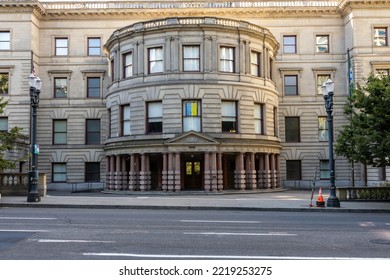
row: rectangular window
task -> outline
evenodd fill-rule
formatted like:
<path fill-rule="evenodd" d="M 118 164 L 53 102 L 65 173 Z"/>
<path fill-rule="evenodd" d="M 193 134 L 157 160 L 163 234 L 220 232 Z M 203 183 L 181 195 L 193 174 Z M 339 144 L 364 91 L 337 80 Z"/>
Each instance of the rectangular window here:
<path fill-rule="evenodd" d="M 107 138 L 111 138 L 112 132 L 112 111 L 111 108 L 107 109 L 108 121 L 107 127 L 108 125 L 107 133 L 107 135 L 108 133 Z"/>
<path fill-rule="evenodd" d="M 329 160 L 320 160 L 320 179 L 329 180 L 330 178 L 330 171 Z"/>
<path fill-rule="evenodd" d="M 286 179 L 289 180 L 301 180 L 301 160 L 286 160 Z"/>
<path fill-rule="evenodd" d="M 237 133 L 237 110 L 236 108 L 237 106 L 235 101 L 222 101 L 221 106 L 222 129 L 222 132 Z"/>
<path fill-rule="evenodd" d="M 329 53 L 329 35 L 317 35 L 316 38 L 316 52 L 319 53 Z"/>
<path fill-rule="evenodd" d="M 122 135 L 131 135 L 130 116 L 130 106 L 129 104 L 127 105 L 122 105 L 121 108 L 121 131 Z"/>
<path fill-rule="evenodd" d="M 55 38 L 55 55 L 58 56 L 67 56 L 68 54 L 68 38 Z"/>
<path fill-rule="evenodd" d="M 264 106 L 263 104 L 254 104 L 254 117 L 255 133 L 258 134 L 264 134 L 264 114 L 263 110 Z"/>
<path fill-rule="evenodd" d="M 66 144 L 67 142 L 67 120 L 53 120 L 53 143 L 54 145 L 59 144 Z"/>
<path fill-rule="evenodd" d="M 0 117 L 0 131 L 4 132 L 8 132 L 8 117 Z"/>
<path fill-rule="evenodd" d="M 183 101 L 183 132 L 187 132 L 192 130 L 195 131 L 200 132 L 201 130 L 201 105 L 200 101 L 194 100 L 185 100 L 187 101 Z"/>
<path fill-rule="evenodd" d="M 100 97 L 101 87 L 101 81 L 100 77 L 88 77 L 87 80 L 87 97 L 90 98 L 98 98 Z"/>
<path fill-rule="evenodd" d="M 296 36 L 294 35 L 286 35 L 284 36 L 283 37 L 283 52 L 286 54 L 293 54 L 297 52 L 296 45 Z"/>
<path fill-rule="evenodd" d="M 147 133 L 162 133 L 162 123 L 163 119 L 162 102 L 151 102 L 147 103 L 147 116 L 148 120 L 147 125 Z"/>
<path fill-rule="evenodd" d="M 318 117 L 318 137 L 319 141 L 329 141 L 328 125 L 327 121 L 327 117 Z"/>
<path fill-rule="evenodd" d="M 322 85 L 329 79 L 331 79 L 331 75 L 327 74 L 321 74 L 317 75 L 317 93 L 318 95 L 322 95 Z"/>
<path fill-rule="evenodd" d="M 100 119 L 87 119 L 86 122 L 86 144 L 89 145 L 100 144 L 100 129 L 101 131 L 100 124 Z"/>
<path fill-rule="evenodd" d="M 286 96 L 289 96 L 298 95 L 298 76 L 296 75 L 285 75 L 284 78 L 284 92 Z"/>
<path fill-rule="evenodd" d="M 161 47 L 154 47 L 156 48 L 152 48 L 148 49 L 149 72 L 149 74 L 156 73 L 162 73 L 164 68 L 163 67 L 163 57 L 164 59 L 163 52 L 163 48 Z"/>
<path fill-rule="evenodd" d="M 220 50 L 220 71 L 225 72 L 229 72 L 233 73 L 235 71 L 234 66 L 234 48 L 232 47 L 221 47 Z"/>
<path fill-rule="evenodd" d="M 127 53 L 123 54 L 123 76 L 124 78 L 131 77 L 133 74 L 133 56 L 132 52 Z"/>
<path fill-rule="evenodd" d="M 67 96 L 67 78 L 54 78 L 54 84 L 55 88 L 54 97 L 57 98 L 66 98 Z"/>
<path fill-rule="evenodd" d="M 10 50 L 10 32 L 8 31 L 0 31 L 0 50 Z"/>
<path fill-rule="evenodd" d="M 183 46 L 183 70 L 186 71 L 200 71 L 200 47 L 198 46 Z"/>
<path fill-rule="evenodd" d="M 261 57 L 261 53 L 255 51 L 251 51 L 251 75 L 253 75 L 259 77 L 261 76 L 261 70 L 260 65 L 261 65 L 260 61 Z"/>
<path fill-rule="evenodd" d="M 387 46 L 388 44 L 388 32 L 387 27 L 375 27 L 373 30 L 373 38 L 374 46 Z"/>
<path fill-rule="evenodd" d="M 88 38 L 88 55 L 91 56 L 97 56 L 101 55 L 101 38 L 97 37 L 92 37 Z"/>
<path fill-rule="evenodd" d="M 100 182 L 100 162 L 85 162 L 85 182 Z"/>
<path fill-rule="evenodd" d="M 114 59 L 111 59 L 110 62 L 110 67 L 111 81 L 113 82 L 115 79 L 115 64 Z"/>
<path fill-rule="evenodd" d="M 274 129 L 274 136 L 279 136 L 278 125 L 278 111 L 277 107 L 274 107 L 273 110 L 273 115 L 274 121 L 273 119 Z"/>
<path fill-rule="evenodd" d="M 285 141 L 288 142 L 300 142 L 300 118 L 298 117 L 285 117 Z"/>
<path fill-rule="evenodd" d="M 9 92 L 9 73 L 0 73 L 0 94 L 8 94 Z"/>
<path fill-rule="evenodd" d="M 375 71 L 375 75 L 378 76 L 390 76 L 390 69 L 376 69 Z"/>
<path fill-rule="evenodd" d="M 67 167 L 66 163 L 52 163 L 52 182 L 66 182 L 67 178 Z"/>

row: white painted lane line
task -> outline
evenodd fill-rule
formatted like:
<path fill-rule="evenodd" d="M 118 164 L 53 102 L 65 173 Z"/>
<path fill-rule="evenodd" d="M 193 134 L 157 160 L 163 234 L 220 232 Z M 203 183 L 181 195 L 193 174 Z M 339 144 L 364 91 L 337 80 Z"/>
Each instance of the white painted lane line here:
<path fill-rule="evenodd" d="M 43 218 L 35 217 L 1 217 L 0 215 L 0 220 L 55 220 L 58 218 L 45 218 L 41 217 Z"/>
<path fill-rule="evenodd" d="M 185 232 L 182 234 L 189 235 L 215 235 L 234 236 L 297 236 L 297 234 L 281 233 L 276 232 L 264 233 L 243 233 L 223 232 Z"/>
<path fill-rule="evenodd" d="M 365 259 L 376 260 L 371 258 L 363 258 L 341 257 L 312 257 L 290 256 L 247 256 L 225 255 L 168 255 L 146 254 L 122 253 L 83 253 L 84 256 L 91 256 L 114 257 L 126 257 L 141 258 L 164 259 L 168 258 L 175 259 L 240 259 L 249 260 L 253 259 L 258 260 L 256 259 L 265 260 L 363 260 Z M 377 260 L 381 260 L 386 258 L 376 258 Z"/>
<path fill-rule="evenodd" d="M 90 240 L 68 240 L 50 239 L 29 239 L 32 241 L 36 241 L 40 243 L 115 243 L 115 241 L 108 241 Z"/>
<path fill-rule="evenodd" d="M 385 223 L 386 226 L 390 226 L 390 223 Z"/>
<path fill-rule="evenodd" d="M 36 230 L 20 229 L 0 229 L 0 232 L 50 232 L 47 230 Z"/>
<path fill-rule="evenodd" d="M 233 221 L 215 220 L 180 220 L 180 222 L 187 223 L 232 223 L 249 224 L 253 224 L 262 223 L 259 221 Z"/>

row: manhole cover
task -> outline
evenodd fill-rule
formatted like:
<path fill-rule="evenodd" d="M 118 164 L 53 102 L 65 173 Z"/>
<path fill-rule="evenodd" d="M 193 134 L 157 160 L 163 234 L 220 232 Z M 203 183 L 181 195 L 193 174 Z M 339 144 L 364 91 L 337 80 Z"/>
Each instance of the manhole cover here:
<path fill-rule="evenodd" d="M 390 245 L 390 240 L 380 239 L 376 239 L 374 240 L 370 240 L 371 243 L 385 245 Z"/>

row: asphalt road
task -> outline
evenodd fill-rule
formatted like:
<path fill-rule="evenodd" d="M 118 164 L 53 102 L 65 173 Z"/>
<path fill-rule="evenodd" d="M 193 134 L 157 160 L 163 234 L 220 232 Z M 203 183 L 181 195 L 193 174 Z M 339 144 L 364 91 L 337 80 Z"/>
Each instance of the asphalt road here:
<path fill-rule="evenodd" d="M 63 259 L 67 260 L 146 259 L 305 259 L 328 258 L 390 258 L 390 216 L 386 214 L 360 213 L 265 212 L 245 211 L 161 210 L 91 209 L 0 208 L 0 259 L 5 260 Z"/>

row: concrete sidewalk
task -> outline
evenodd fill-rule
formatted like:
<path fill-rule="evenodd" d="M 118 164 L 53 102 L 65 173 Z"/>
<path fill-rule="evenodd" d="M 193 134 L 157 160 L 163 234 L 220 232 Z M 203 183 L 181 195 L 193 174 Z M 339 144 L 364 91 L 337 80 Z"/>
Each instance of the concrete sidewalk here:
<path fill-rule="evenodd" d="M 134 209 L 188 209 L 211 210 L 240 210 L 263 211 L 312 211 L 367 212 L 390 213 L 390 202 L 368 201 L 341 201 L 341 208 L 321 208 L 315 207 L 318 193 L 314 193 L 312 204 L 315 206 L 310 208 L 311 198 L 311 190 L 281 190 L 274 192 L 253 192 L 249 191 L 239 192 L 235 192 L 213 193 L 207 194 L 203 192 L 188 192 L 184 191 L 179 193 L 147 192 L 101 192 L 79 193 L 49 192 L 47 196 L 41 198 L 41 202 L 27 203 L 27 197 L 21 196 L 3 196 L 0 201 L 0 207 L 35 207 L 58 208 L 111 208 Z M 325 190 L 324 195 L 325 202 L 328 196 Z"/>

